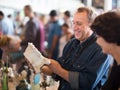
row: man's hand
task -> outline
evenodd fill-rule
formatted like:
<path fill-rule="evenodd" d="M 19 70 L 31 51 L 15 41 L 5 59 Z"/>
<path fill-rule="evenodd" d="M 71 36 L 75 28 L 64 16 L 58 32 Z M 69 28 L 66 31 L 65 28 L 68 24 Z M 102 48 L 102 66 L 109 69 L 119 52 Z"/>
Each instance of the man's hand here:
<path fill-rule="evenodd" d="M 61 66 L 57 61 L 51 59 L 51 64 L 49 65 L 48 66 L 50 70 L 54 73 L 58 75 L 64 79 L 69 82 L 69 80 L 68 77 L 69 79 L 68 75 L 69 71 L 68 71 L 62 67 Z"/>
<path fill-rule="evenodd" d="M 62 68 L 60 64 L 56 61 L 51 59 L 51 63 L 48 67 L 55 73 L 59 73 L 59 70 L 57 70 Z"/>
<path fill-rule="evenodd" d="M 54 73 L 58 74 L 61 68 L 62 68 L 58 62 L 54 60 L 50 59 L 51 64 L 43 66 L 41 69 L 42 73 L 43 73 L 47 75 L 52 75 L 50 74 Z"/>

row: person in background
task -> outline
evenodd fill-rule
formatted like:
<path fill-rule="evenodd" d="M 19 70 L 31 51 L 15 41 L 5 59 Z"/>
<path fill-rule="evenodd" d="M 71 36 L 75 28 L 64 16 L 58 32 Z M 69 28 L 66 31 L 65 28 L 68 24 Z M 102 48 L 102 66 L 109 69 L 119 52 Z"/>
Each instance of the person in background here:
<path fill-rule="evenodd" d="M 72 28 L 73 30 L 72 25 L 71 15 L 70 11 L 66 10 L 64 13 L 64 18 L 63 16 L 64 23 L 68 24 L 69 28 L 69 33 L 70 31 L 73 35 L 73 31 Z"/>
<path fill-rule="evenodd" d="M 50 61 L 51 63 L 48 65 L 42 67 L 41 70 L 44 74 L 51 75 L 55 80 L 59 80 L 60 82 L 58 90 L 100 90 L 100 88 L 105 81 L 106 81 L 109 69 L 111 59 L 107 57 L 109 56 L 103 53 L 102 54 L 102 50 L 100 47 L 96 42 L 96 35 L 90 28 L 90 26 L 94 18 L 94 12 L 90 9 L 86 7 L 80 7 L 82 8 L 78 8 L 77 12 L 74 14 L 73 21 L 73 26 L 75 38 L 74 38 L 67 43 L 64 48 L 63 53 L 61 57 L 55 60 L 53 59 L 49 59 L 44 57 L 40 59 L 45 59 Z"/>
<path fill-rule="evenodd" d="M 14 26 L 12 21 L 6 17 L 5 16 L 3 12 L 1 10 L 0 13 L 0 33 L 4 35 L 15 35 L 15 31 Z"/>
<path fill-rule="evenodd" d="M 15 27 L 16 33 L 16 35 L 21 36 L 23 28 L 24 28 L 24 23 L 23 25 L 22 19 L 20 13 L 21 12 L 17 12 L 16 15 L 14 22 L 15 22 L 15 25 L 16 29 Z"/>
<path fill-rule="evenodd" d="M 45 25 L 44 21 L 45 17 L 46 16 L 42 15 L 39 17 L 40 23 L 40 36 L 41 34 L 40 43 L 40 50 L 43 54 L 45 51 L 45 43 L 44 45 L 45 41 L 45 27 L 44 23 Z"/>
<path fill-rule="evenodd" d="M 5 35 L 0 35 L 0 47 L 1 51 L 0 49 L 1 53 L 0 51 L 1 55 L 1 58 L 0 63 L 1 67 L 0 67 L 1 69 L 4 65 L 2 64 L 8 62 L 7 58 L 6 57 L 6 53 L 8 52 L 6 52 L 8 48 L 9 44 L 10 46 L 10 41 L 11 41 L 9 37 Z"/>
<path fill-rule="evenodd" d="M 38 18 L 40 25 L 39 23 L 40 27 L 40 45 L 39 43 L 40 46 L 39 51 L 42 52 L 43 55 L 45 50 L 44 44 L 45 40 L 45 28 L 44 30 L 45 26 L 44 28 L 44 22 L 41 20 L 45 18 L 44 17 L 40 17 L 40 15 L 36 12 L 34 12 L 35 17 Z"/>
<path fill-rule="evenodd" d="M 56 10 L 52 10 L 49 15 L 50 17 L 50 21 L 48 27 L 48 45 L 47 49 L 48 53 L 48 57 L 53 59 L 57 59 L 59 51 L 59 41 L 61 34 L 61 30 L 58 20 L 57 11 Z"/>
<path fill-rule="evenodd" d="M 7 16 L 9 20 L 10 20 L 13 25 L 14 31 L 16 27 L 14 20 L 13 21 L 13 16 L 10 14 L 7 15 Z"/>
<path fill-rule="evenodd" d="M 34 13 L 30 5 L 26 5 L 24 8 L 24 10 L 25 16 L 29 17 L 29 21 L 26 23 L 25 28 L 24 38 L 21 43 L 22 48 L 23 52 L 26 48 L 28 44 L 28 42 L 32 42 L 37 48 L 39 51 L 40 45 L 40 25 L 39 21 L 34 15 Z"/>
<path fill-rule="evenodd" d="M 59 57 L 62 56 L 63 49 L 64 47 L 71 38 L 72 37 L 72 33 L 70 31 L 69 33 L 69 28 L 68 24 L 64 23 L 61 27 L 62 31 L 62 36 L 60 37 L 59 48 Z"/>
<path fill-rule="evenodd" d="M 113 67 L 112 67 L 110 75 L 107 81 L 103 87 L 102 86 L 102 90 L 120 90 L 120 27 L 119 29 L 120 25 L 120 11 L 116 10 L 112 10 L 114 11 L 110 11 L 103 14 L 97 17 L 94 21 L 91 26 L 91 29 L 97 33 L 97 42 L 102 48 L 104 53 L 106 53 L 111 54 L 114 58 L 114 62 L 115 60 Z"/>

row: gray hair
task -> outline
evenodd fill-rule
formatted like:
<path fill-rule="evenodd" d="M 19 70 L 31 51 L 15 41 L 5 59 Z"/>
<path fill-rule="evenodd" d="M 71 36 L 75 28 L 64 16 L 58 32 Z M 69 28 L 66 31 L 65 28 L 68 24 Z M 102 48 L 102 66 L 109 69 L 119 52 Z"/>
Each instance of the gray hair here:
<path fill-rule="evenodd" d="M 87 12 L 89 22 L 92 23 L 97 15 L 97 14 L 93 8 L 83 7 L 81 7 L 77 9 L 78 14 L 79 13 L 83 12 Z"/>

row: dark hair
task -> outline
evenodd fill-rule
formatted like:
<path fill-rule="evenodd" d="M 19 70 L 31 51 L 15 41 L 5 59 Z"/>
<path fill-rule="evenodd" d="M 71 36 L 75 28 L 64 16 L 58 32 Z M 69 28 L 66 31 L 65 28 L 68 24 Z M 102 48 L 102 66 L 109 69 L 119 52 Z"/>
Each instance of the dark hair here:
<path fill-rule="evenodd" d="M 32 7 L 30 5 L 26 5 L 24 8 L 30 11 L 31 13 L 32 11 Z"/>
<path fill-rule="evenodd" d="M 95 12 L 96 11 L 92 11 L 94 10 L 86 7 L 81 7 L 77 9 L 77 11 L 78 13 L 85 12 L 87 13 L 89 22 L 92 22 L 97 15 Z"/>
<path fill-rule="evenodd" d="M 69 12 L 68 10 L 64 12 L 64 16 L 65 15 L 69 17 L 71 16 L 70 11 Z"/>
<path fill-rule="evenodd" d="M 62 27 L 66 27 L 69 28 L 69 25 L 66 23 L 65 22 L 62 26 Z"/>
<path fill-rule="evenodd" d="M 3 16 L 4 16 L 4 14 L 1 10 L 0 12 L 0 15 Z"/>
<path fill-rule="evenodd" d="M 116 11 L 110 11 L 108 12 L 98 16 L 94 21 L 91 26 L 91 29 L 96 32 L 99 36 L 103 37 L 107 42 L 111 43 L 115 43 L 120 46 L 120 11 L 119 13 L 117 9 Z"/>
<path fill-rule="evenodd" d="M 11 18 L 13 16 L 10 14 L 6 17 Z"/>
<path fill-rule="evenodd" d="M 49 16 L 51 16 L 52 17 L 57 16 L 57 11 L 55 10 L 51 10 L 49 14 Z"/>
<path fill-rule="evenodd" d="M 8 36 L 4 35 L 0 35 L 0 47 L 9 46 L 10 38 Z"/>

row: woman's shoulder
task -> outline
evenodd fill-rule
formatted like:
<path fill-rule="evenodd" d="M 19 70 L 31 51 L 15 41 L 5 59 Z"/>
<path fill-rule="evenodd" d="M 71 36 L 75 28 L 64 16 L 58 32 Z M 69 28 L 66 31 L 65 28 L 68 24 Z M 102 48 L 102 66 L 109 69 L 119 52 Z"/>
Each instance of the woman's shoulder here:
<path fill-rule="evenodd" d="M 109 76 L 107 81 L 103 87 L 102 90 L 118 90 L 119 87 L 120 89 L 120 65 L 117 65 L 116 61 L 114 59 L 114 64 L 113 65 Z"/>

